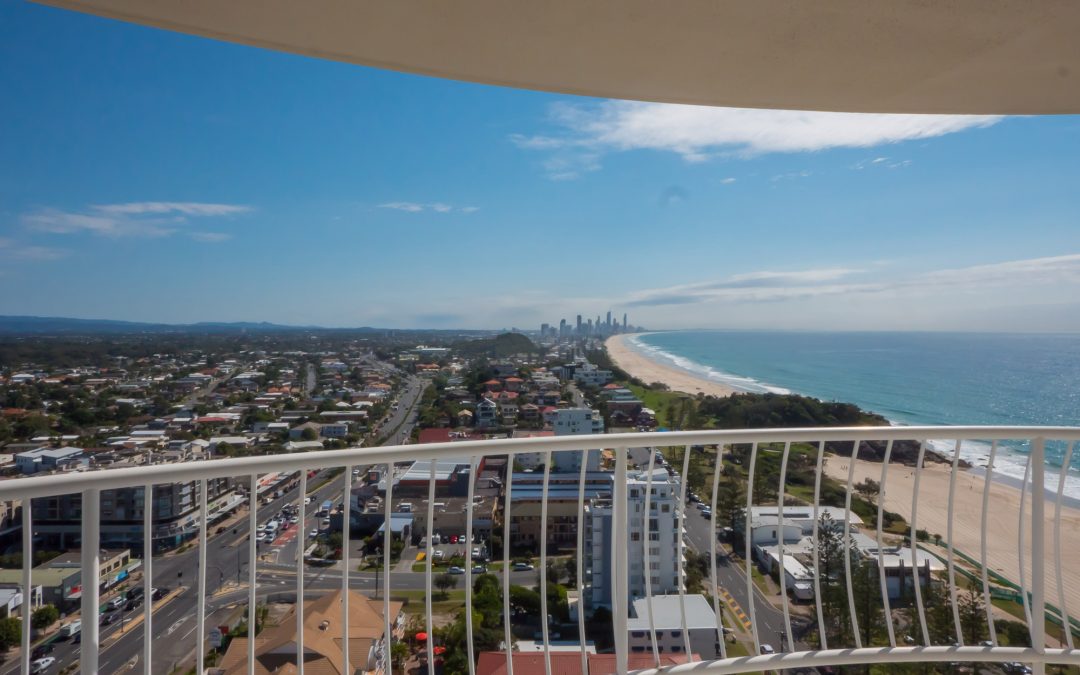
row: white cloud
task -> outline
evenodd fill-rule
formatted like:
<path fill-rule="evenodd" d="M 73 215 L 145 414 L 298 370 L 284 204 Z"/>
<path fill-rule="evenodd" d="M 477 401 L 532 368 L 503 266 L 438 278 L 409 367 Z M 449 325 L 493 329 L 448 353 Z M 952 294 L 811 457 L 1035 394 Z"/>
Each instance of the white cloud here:
<path fill-rule="evenodd" d="M 103 205 L 96 205 L 92 207 L 95 211 L 108 214 L 119 215 L 177 214 L 193 217 L 224 216 L 240 214 L 252 211 L 251 207 L 242 205 L 190 202 L 133 202 L 126 203 Z"/>
<path fill-rule="evenodd" d="M 68 211 L 52 208 L 47 208 L 23 215 L 21 219 L 24 226 L 35 231 L 53 234 L 89 233 L 101 236 L 116 237 L 164 237 L 177 233 L 178 227 L 192 218 L 218 218 L 252 212 L 251 206 L 190 202 L 132 202 L 116 204 L 94 205 L 83 211 Z"/>
<path fill-rule="evenodd" d="M 479 210 L 479 207 L 471 206 L 456 207 L 452 205 L 440 202 L 430 203 L 423 203 L 398 201 L 379 204 L 377 208 L 396 210 L 411 213 L 418 213 L 428 211 L 439 213 L 449 213 L 454 212 L 467 213 L 473 213 Z"/>
<path fill-rule="evenodd" d="M 1061 256 L 1027 259 L 928 272 L 905 278 L 881 278 L 880 273 L 868 274 L 866 270 L 851 268 L 828 268 L 794 271 L 762 271 L 735 275 L 722 279 L 640 291 L 631 294 L 621 302 L 628 306 L 653 306 L 724 302 L 759 302 L 804 299 L 825 296 L 879 294 L 895 296 L 942 296 L 956 292 L 969 293 L 994 289 L 1045 286 L 1061 287 L 1080 283 L 1080 253 Z"/>
<path fill-rule="evenodd" d="M 721 179 L 719 182 L 722 184 L 726 185 L 730 184 L 735 183 L 737 179 L 733 177 L 728 177 Z"/>
<path fill-rule="evenodd" d="M 835 148 L 871 147 L 940 136 L 969 129 L 988 127 L 1004 118 L 997 116 L 921 115 L 842 113 L 727 108 L 621 101 L 606 101 L 599 104 L 556 104 L 551 111 L 551 119 L 560 130 L 555 134 L 534 136 L 512 135 L 509 140 L 522 149 L 549 151 L 559 154 L 574 151 L 591 155 L 594 165 L 601 153 L 645 149 L 677 153 L 687 162 L 700 162 L 719 155 L 754 156 L 769 153 L 811 152 Z"/>
<path fill-rule="evenodd" d="M 233 236 L 227 233 L 217 232 L 199 231 L 201 232 L 191 232 L 189 236 L 196 241 L 206 243 L 218 243 L 230 240 Z"/>

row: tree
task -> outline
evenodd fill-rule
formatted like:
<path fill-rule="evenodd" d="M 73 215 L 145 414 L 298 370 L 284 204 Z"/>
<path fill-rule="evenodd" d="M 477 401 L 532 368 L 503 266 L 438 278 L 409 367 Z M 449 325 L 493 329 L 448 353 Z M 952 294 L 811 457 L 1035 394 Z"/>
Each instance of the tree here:
<path fill-rule="evenodd" d="M 301 436 L 302 440 L 309 441 L 313 441 L 318 439 L 318 433 L 312 427 L 307 427 L 301 432 Z"/>
<path fill-rule="evenodd" d="M 745 504 L 745 492 L 742 481 L 726 474 L 719 482 L 716 497 L 716 520 L 733 529 L 739 530 L 743 524 Z"/>
<path fill-rule="evenodd" d="M 455 588 L 457 585 L 457 578 L 453 575 L 446 573 L 444 573 L 435 578 L 435 584 L 445 598 L 447 596 L 449 590 Z"/>
<path fill-rule="evenodd" d="M 864 499 L 872 504 L 876 504 L 876 501 L 880 493 L 880 484 L 876 481 L 870 478 L 866 478 L 862 481 L 854 485 L 855 491 Z"/>
<path fill-rule="evenodd" d="M 0 619 L 0 651 L 5 651 L 14 646 L 18 645 L 21 639 L 21 631 L 22 623 L 20 619 L 12 617 Z"/>
<path fill-rule="evenodd" d="M 958 606 L 961 626 L 965 641 L 969 645 L 976 645 L 987 639 L 988 631 L 983 595 L 972 587 L 958 597 Z"/>
<path fill-rule="evenodd" d="M 59 612 L 57 608 L 50 604 L 42 607 L 34 611 L 31 618 L 31 624 L 34 629 L 43 630 L 55 623 L 59 618 Z"/>
<path fill-rule="evenodd" d="M 402 672 L 409 654 L 409 649 L 407 644 L 403 642 L 394 642 L 391 647 L 391 657 L 393 664 L 393 669 L 397 672 Z"/>

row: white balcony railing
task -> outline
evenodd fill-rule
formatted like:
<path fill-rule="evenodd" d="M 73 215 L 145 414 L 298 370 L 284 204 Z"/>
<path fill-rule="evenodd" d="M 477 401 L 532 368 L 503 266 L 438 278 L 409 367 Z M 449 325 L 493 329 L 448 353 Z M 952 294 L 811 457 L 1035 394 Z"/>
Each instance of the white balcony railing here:
<path fill-rule="evenodd" d="M 676 551 L 663 546 L 660 553 L 682 559 L 686 548 L 687 488 L 692 446 L 749 447 L 744 532 L 746 550 L 743 579 L 745 594 L 746 631 L 752 638 L 755 656 L 729 656 L 718 582 L 718 521 L 708 520 L 709 589 L 716 618 L 716 655 L 665 670 L 672 673 L 737 673 L 774 669 L 895 663 L 1022 662 L 1041 672 L 1047 663 L 1080 666 L 1080 650 L 1074 650 L 1065 578 L 1077 572 L 1062 556 L 1063 542 L 1080 532 L 1062 529 L 1063 477 L 1053 491 L 1044 489 L 1046 444 L 1065 448 L 1065 467 L 1080 436 L 1080 429 L 1040 427 L 891 427 L 620 434 L 367 448 L 137 467 L 22 478 L 0 482 L 0 500 L 23 500 L 23 586 L 31 587 L 33 523 L 28 500 L 81 492 L 82 579 L 98 579 L 101 491 L 195 480 L 204 491 L 207 479 L 242 476 L 250 478 L 250 494 L 256 494 L 260 475 L 272 472 L 300 472 L 300 491 L 295 495 L 303 531 L 308 470 L 344 468 L 343 503 L 351 505 L 352 469 L 429 459 L 467 458 L 470 463 L 465 541 L 472 542 L 476 470 L 481 458 L 539 452 L 544 459 L 539 567 L 546 570 L 548 500 L 553 452 L 614 450 L 614 482 L 610 498 L 612 544 L 608 559 L 610 591 L 616 671 L 625 674 L 650 651 L 631 653 L 628 629 L 631 612 L 628 582 L 631 520 L 640 517 L 648 528 L 652 475 L 649 471 L 643 516 L 628 507 L 629 448 L 686 446 L 678 486 Z M 810 508 L 813 514 L 812 555 L 816 563 L 824 534 L 818 530 L 824 458 L 828 443 L 853 443 L 855 457 L 871 442 L 875 454 L 882 453 L 877 518 L 864 536 L 876 538 L 882 567 L 883 519 L 890 476 L 907 472 L 915 485 L 908 520 L 912 571 L 922 567 L 916 558 L 919 517 L 944 508 L 948 525 L 939 550 L 945 551 L 946 570 L 939 583 L 945 592 L 955 634 L 942 645 L 931 642 L 920 572 L 912 572 L 914 600 L 908 607 L 907 640 L 895 624 L 884 572 L 879 574 L 880 604 L 888 636 L 864 645 L 853 583 L 852 554 L 843 555 L 844 567 L 823 580 L 818 564 L 813 564 L 813 607 L 792 608 L 784 572 L 779 573 L 779 610 L 755 592 L 751 557 L 755 476 L 765 453 L 781 458 L 776 496 L 795 495 L 787 481 L 793 446 L 816 460 Z M 1028 460 L 1018 518 L 1017 560 L 1019 589 L 1031 646 L 999 646 L 993 613 L 987 544 L 994 535 L 988 515 L 995 456 L 1002 442 L 1024 444 Z M 989 447 L 980 518 L 956 523 L 956 528 L 979 529 L 980 551 L 965 554 L 967 588 L 983 595 L 988 642 L 966 645 L 958 598 L 962 588 L 953 522 L 958 466 L 963 442 L 984 442 Z M 929 441 L 950 441 L 951 461 L 947 494 L 920 494 L 918 487 Z M 204 672 L 207 643 L 207 528 L 199 528 L 198 545 L 196 672 Z M 841 582 L 839 591 L 848 598 L 851 644 L 835 644 L 829 640 L 826 619 L 821 585 Z M 502 498 L 503 568 L 503 629 L 507 645 L 513 643 L 510 595 L 510 512 L 514 510 L 513 481 L 505 480 Z M 99 673 L 102 644 L 97 621 L 83 619 L 80 672 Z M 257 508 L 249 509 L 247 603 L 250 612 L 264 593 L 257 581 Z M 583 598 L 587 583 L 583 558 L 586 463 L 583 456 L 578 481 L 576 583 Z M 758 622 L 766 612 L 783 616 L 778 654 L 760 654 L 765 639 Z M 162 634 L 149 611 L 145 612 L 140 668 L 152 674 L 155 640 Z M 432 635 L 432 537 L 427 536 L 424 621 Z M 914 467 L 887 462 L 896 442 L 914 442 L 919 451 Z M 85 582 L 80 605 L 83 618 L 98 615 L 100 595 L 96 584 Z M 685 656 L 690 654 L 683 565 L 678 565 L 678 589 Z M 437 469 L 433 461 L 427 493 L 426 533 L 433 532 Z M 386 635 L 391 635 L 392 572 L 381 576 Z M 148 598 L 154 582 L 151 545 L 145 544 L 143 587 Z M 350 589 L 349 528 L 344 527 L 342 589 Z M 21 672 L 30 673 L 30 626 L 23 621 Z M 651 598 L 649 536 L 642 536 L 646 598 Z M 1064 626 L 1062 645 L 1048 645 L 1046 618 Z M 842 458 L 834 461 L 849 462 L 844 512 L 851 512 L 855 462 Z M 296 662 L 303 673 L 303 612 L 297 612 Z M 470 673 L 475 663 L 472 611 L 465 615 Z M 647 602 L 652 658 L 659 665 L 652 602 Z M 714 514 L 723 463 L 717 460 L 710 476 Z M 541 620 L 545 665 L 552 672 L 548 621 Z M 383 570 L 390 570 L 392 528 L 384 527 Z M 472 607 L 472 564 L 465 556 L 465 604 Z M 547 617 L 547 574 L 539 573 L 541 615 Z M 393 508 L 393 481 L 388 479 L 384 503 L 387 524 Z M 342 639 L 341 663 L 355 663 L 365 655 L 349 655 L 349 639 Z M 248 673 L 255 673 L 255 640 L 248 639 Z M 586 645 L 585 611 L 578 610 L 578 638 Z M 845 517 L 842 536 L 846 551 L 855 535 Z M 305 597 L 305 574 L 296 574 L 296 599 Z M 434 639 L 426 645 L 428 670 L 434 672 Z M 787 554 L 782 531 L 777 546 L 781 571 Z M 303 545 L 297 545 L 297 566 L 303 569 Z M 804 616 L 794 632 L 793 615 L 798 608 Z M 782 507 L 775 505 L 778 526 L 785 522 Z M 202 522 L 206 522 L 207 499 L 200 499 Z M 152 530 L 151 509 L 145 509 L 145 527 Z M 587 672 L 585 647 L 581 649 L 582 672 Z M 513 658 L 507 652 L 507 672 L 513 674 Z M 255 621 L 248 621 L 249 638 L 254 638 Z M 804 499 L 811 487 L 802 485 Z"/>

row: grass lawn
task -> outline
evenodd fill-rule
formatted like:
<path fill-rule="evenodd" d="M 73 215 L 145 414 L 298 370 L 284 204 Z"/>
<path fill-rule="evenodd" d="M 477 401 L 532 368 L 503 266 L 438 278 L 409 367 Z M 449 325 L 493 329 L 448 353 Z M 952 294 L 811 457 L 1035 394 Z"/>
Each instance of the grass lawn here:
<path fill-rule="evenodd" d="M 426 612 L 425 592 L 421 590 L 399 590 L 392 593 L 391 598 L 395 600 L 408 601 L 403 610 L 408 614 L 423 616 Z M 464 606 L 464 600 L 465 594 L 464 590 L 452 590 L 448 592 L 446 599 L 442 599 L 440 592 L 436 590 L 433 596 L 432 608 L 433 614 L 444 614 Z"/>

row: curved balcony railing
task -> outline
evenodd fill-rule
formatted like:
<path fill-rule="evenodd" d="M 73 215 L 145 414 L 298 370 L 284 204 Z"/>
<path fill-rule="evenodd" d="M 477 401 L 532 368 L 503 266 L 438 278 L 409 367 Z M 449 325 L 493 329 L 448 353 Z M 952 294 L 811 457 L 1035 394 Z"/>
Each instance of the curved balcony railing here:
<path fill-rule="evenodd" d="M 592 505 L 586 498 L 587 455 L 582 456 L 577 484 L 576 587 L 584 601 L 597 566 L 607 567 L 615 672 L 661 672 L 649 565 L 665 555 L 676 559 L 683 664 L 664 668 L 666 673 L 734 673 L 865 664 L 954 663 L 1025 663 L 1039 673 L 1049 664 L 1080 666 L 1080 650 L 1074 650 L 1071 593 L 1080 588 L 1080 569 L 1063 558 L 1063 545 L 1080 537 L 1076 527 L 1062 528 L 1065 476 L 1046 485 L 1047 447 L 1067 466 L 1080 435 L 1080 428 L 1034 427 L 876 427 L 673 432 L 478 441 L 353 449 L 111 469 L 20 478 L 0 482 L 0 500 L 23 500 L 23 588 L 30 589 L 33 533 L 31 500 L 81 492 L 82 578 L 99 578 L 101 491 L 195 480 L 204 496 L 208 480 L 241 476 L 250 480 L 250 495 L 256 495 L 260 474 L 299 472 L 297 504 L 303 529 L 308 471 L 344 468 L 341 497 L 351 506 L 354 468 L 386 466 L 392 478 L 396 463 L 456 458 L 469 465 L 465 542 L 472 542 L 477 469 L 483 458 L 541 453 L 542 473 L 539 554 L 540 570 L 547 569 L 552 453 L 611 451 L 612 491 Z M 693 470 L 717 516 L 707 521 L 707 584 L 715 621 L 715 654 L 692 649 L 689 628 L 697 617 L 688 616 L 683 562 L 689 524 L 688 487 Z M 677 494 L 673 547 L 655 543 L 650 520 L 656 452 L 635 467 L 645 469 L 644 509 L 632 508 L 631 449 L 680 447 L 669 484 Z M 998 453 L 1004 443 L 1015 444 L 1027 458 L 1017 513 L 988 515 Z M 514 643 L 510 594 L 510 545 L 515 483 L 506 475 L 499 500 L 502 512 L 492 531 L 502 532 L 502 628 L 505 645 Z M 962 451 L 973 443 L 985 443 L 986 463 L 977 481 L 967 480 L 969 491 L 981 488 L 982 510 L 957 514 L 956 494 Z M 1030 645 L 1001 645 L 992 599 L 1003 584 L 1019 599 Z M 207 527 L 198 530 L 196 672 L 207 672 Z M 855 470 L 859 455 L 876 459 L 878 493 L 871 499 L 870 522 L 859 532 L 852 516 Z M 987 549 L 1004 517 L 1017 525 L 1015 579 L 987 560 Z M 728 458 L 740 464 L 739 521 L 723 524 L 717 509 Z M 610 509 L 610 550 L 586 556 L 585 514 L 590 507 Z M 847 467 L 846 481 L 840 474 L 843 506 L 831 505 L 841 524 L 824 516 L 829 497 L 822 495 L 825 459 L 833 449 L 842 453 L 828 460 Z M 82 621 L 81 672 L 99 673 L 101 642 L 97 621 Z M 384 526 L 382 593 L 386 636 L 392 635 L 390 611 L 392 528 Z M 784 502 L 810 513 L 813 530 L 797 552 L 785 533 L 792 517 Z M 890 481 L 914 480 L 910 509 L 900 514 L 887 509 Z M 648 647 L 631 647 L 632 599 L 645 599 Z M 432 635 L 433 542 L 426 536 L 424 625 Z M 931 455 L 947 476 L 946 494 L 919 492 Z M 141 668 L 151 674 L 156 634 L 152 612 L 145 612 Z M 921 547 L 920 518 L 945 513 L 946 533 Z M 436 463 L 431 461 L 426 511 L 414 514 L 432 534 L 436 503 Z M 777 569 L 778 598 L 771 600 L 754 583 L 762 563 Z M 87 583 L 81 597 L 82 617 L 97 616 L 101 597 L 95 584 Z M 248 565 L 246 602 L 251 616 L 260 595 L 256 564 Z M 249 560 L 257 561 L 258 508 L 249 509 L 247 541 Z M 582 672 L 588 672 L 585 611 L 579 607 L 577 622 Z M 342 590 L 350 589 L 350 527 L 344 527 Z M 630 559 L 642 561 L 646 593 L 632 594 Z M 473 611 L 466 611 L 468 672 L 475 672 Z M 540 620 L 545 670 L 553 673 L 549 621 Z M 148 598 L 154 583 L 151 544 L 145 544 L 143 587 Z M 23 621 L 21 672 L 30 673 L 30 627 Z M 349 639 L 342 639 L 340 659 L 350 673 L 366 655 L 349 654 Z M 297 612 L 297 670 L 304 672 L 303 612 Z M 248 622 L 247 672 L 255 673 L 255 621 Z M 392 520 L 395 480 L 387 478 L 383 506 L 386 525 Z M 757 539 L 764 521 L 780 531 L 767 553 Z M 716 461 L 690 464 L 697 446 L 717 447 Z M 797 556 L 813 578 L 789 578 L 787 564 Z M 465 556 L 465 606 L 472 609 L 472 564 Z M 541 617 L 548 616 L 547 574 L 539 573 Z M 378 646 L 377 668 L 394 673 L 386 643 Z M 750 655 L 737 655 L 727 636 L 741 632 Z M 724 536 L 744 551 L 735 563 L 718 541 Z M 719 582 L 718 564 L 739 573 L 737 584 Z M 426 644 L 427 672 L 434 673 L 437 652 L 431 639 Z M 763 625 L 782 626 L 774 654 Z M 979 551 L 963 550 L 954 544 L 964 535 L 969 543 L 976 529 Z M 893 564 L 901 599 L 891 598 L 888 566 Z M 295 598 L 305 596 L 305 574 L 297 573 Z M 344 593 L 343 636 L 348 635 L 348 593 Z M 506 673 L 514 673 L 513 650 L 505 650 Z M 1046 625 L 1062 626 L 1057 643 L 1048 636 Z M 144 526 L 152 531 L 152 508 L 144 509 Z M 902 444 L 906 463 L 890 462 Z M 731 607 L 732 594 L 742 595 L 745 606 Z M 207 499 L 201 498 L 201 522 L 207 522 Z M 303 546 L 297 545 L 297 569 L 303 569 Z M 971 635 L 987 636 L 972 645 Z"/>

